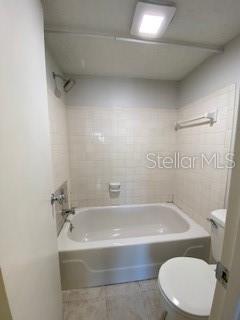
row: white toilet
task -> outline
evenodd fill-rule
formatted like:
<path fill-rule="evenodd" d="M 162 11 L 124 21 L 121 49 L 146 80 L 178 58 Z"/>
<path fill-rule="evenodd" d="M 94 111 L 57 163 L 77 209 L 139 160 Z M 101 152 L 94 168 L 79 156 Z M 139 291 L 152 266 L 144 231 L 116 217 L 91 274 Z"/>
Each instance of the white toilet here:
<path fill-rule="evenodd" d="M 177 257 L 169 260 L 163 264 L 159 271 L 158 282 L 160 290 L 162 310 L 163 310 L 160 320 L 207 320 L 210 314 L 215 288 L 216 282 L 215 273 L 216 265 L 212 264 L 207 264 L 204 260 L 187 257 Z M 220 261 L 222 251 L 222 247 L 224 235 L 224 229 L 226 217 L 226 210 L 222 209 L 211 212 L 210 220 L 212 224 L 211 231 L 211 241 L 213 257 L 216 261 Z"/>

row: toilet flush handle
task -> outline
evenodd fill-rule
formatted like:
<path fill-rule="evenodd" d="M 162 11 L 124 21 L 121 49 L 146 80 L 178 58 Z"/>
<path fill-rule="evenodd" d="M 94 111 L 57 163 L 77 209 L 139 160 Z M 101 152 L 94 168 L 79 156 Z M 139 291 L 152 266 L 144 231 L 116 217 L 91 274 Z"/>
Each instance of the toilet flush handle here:
<path fill-rule="evenodd" d="M 218 226 L 216 222 L 211 218 L 207 218 L 207 219 L 211 224 L 213 226 L 216 228 L 218 228 Z"/>

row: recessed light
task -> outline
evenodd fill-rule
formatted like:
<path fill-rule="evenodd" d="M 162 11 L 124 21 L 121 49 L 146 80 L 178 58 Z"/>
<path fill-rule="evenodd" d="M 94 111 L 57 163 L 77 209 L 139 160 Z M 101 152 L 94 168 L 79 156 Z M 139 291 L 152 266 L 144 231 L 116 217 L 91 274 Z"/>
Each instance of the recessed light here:
<path fill-rule="evenodd" d="M 132 25 L 131 30 L 131 34 L 135 36 L 146 38 L 159 38 L 166 30 L 168 26 L 172 20 L 174 16 L 176 11 L 176 7 L 172 5 L 160 5 L 143 2 L 138 2 L 136 7 Z"/>

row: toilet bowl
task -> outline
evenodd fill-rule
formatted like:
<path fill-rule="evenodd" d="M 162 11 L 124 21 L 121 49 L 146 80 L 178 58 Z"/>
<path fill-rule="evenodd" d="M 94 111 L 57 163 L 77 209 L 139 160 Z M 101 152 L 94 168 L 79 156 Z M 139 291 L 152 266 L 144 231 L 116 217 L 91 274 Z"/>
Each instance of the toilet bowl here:
<path fill-rule="evenodd" d="M 169 320 L 202 319 L 207 319 L 210 313 L 215 287 L 216 283 L 215 276 L 215 269 L 216 265 L 209 265 L 204 261 L 199 259 L 183 257 L 174 258 L 166 262 L 161 268 L 159 274 L 158 281 L 161 297 L 162 310 L 168 313 L 166 319 Z"/>
<path fill-rule="evenodd" d="M 205 320 L 209 319 L 216 284 L 215 273 L 216 265 L 207 263 L 203 260 L 189 257 L 178 257 L 169 260 L 161 266 L 159 273 L 158 283 L 162 308 L 161 320 L 195 320 L 200 319 Z M 209 220 L 211 224 L 212 253 L 216 261 L 219 261 L 221 256 L 224 233 L 224 229 L 226 217 L 226 209 L 212 211 Z"/>

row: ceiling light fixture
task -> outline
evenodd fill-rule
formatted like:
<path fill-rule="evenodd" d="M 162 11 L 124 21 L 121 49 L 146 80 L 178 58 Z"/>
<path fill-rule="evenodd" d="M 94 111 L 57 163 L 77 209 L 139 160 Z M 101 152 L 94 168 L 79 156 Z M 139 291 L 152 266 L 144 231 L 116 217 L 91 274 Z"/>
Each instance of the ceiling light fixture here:
<path fill-rule="evenodd" d="M 160 5 L 143 2 L 138 2 L 136 7 L 132 25 L 131 30 L 131 34 L 135 36 L 146 38 L 159 38 L 166 30 L 168 26 L 172 20 L 174 16 L 176 11 L 176 7 L 172 5 Z"/>
<path fill-rule="evenodd" d="M 147 14 L 143 16 L 139 29 L 139 32 L 142 33 L 153 35 L 157 34 L 162 23 L 164 19 L 164 17 L 160 16 L 147 15 Z"/>

